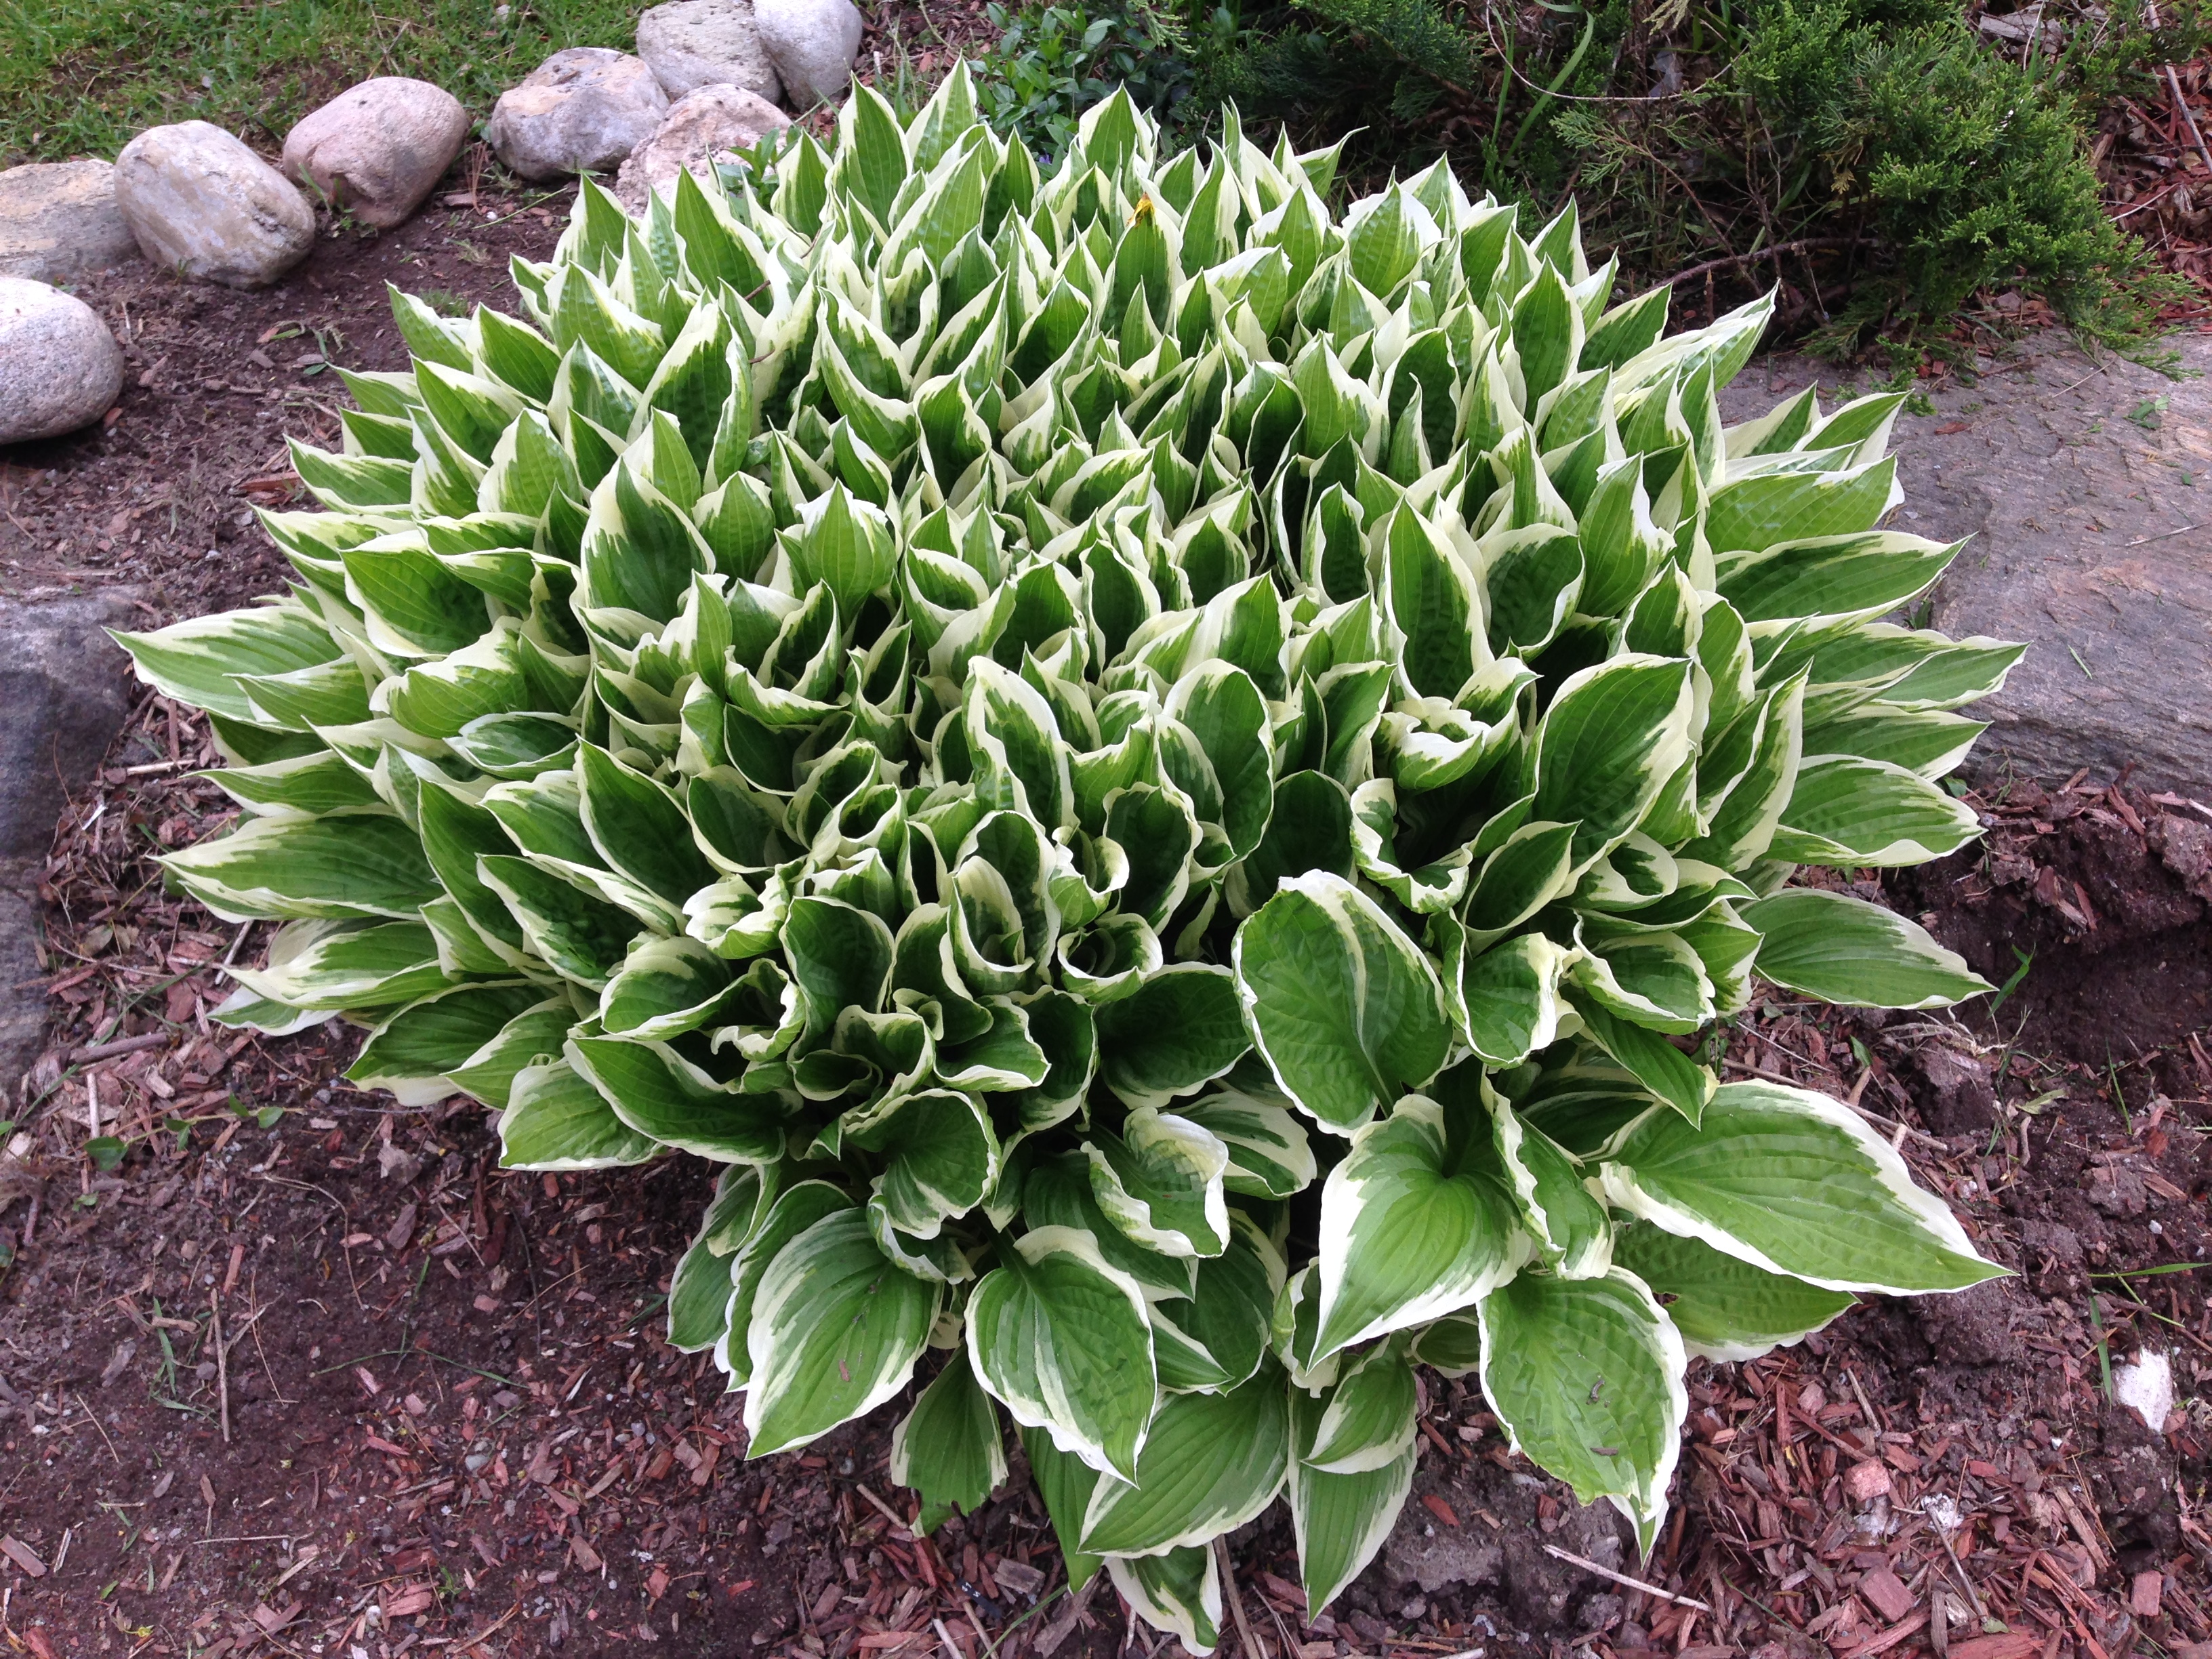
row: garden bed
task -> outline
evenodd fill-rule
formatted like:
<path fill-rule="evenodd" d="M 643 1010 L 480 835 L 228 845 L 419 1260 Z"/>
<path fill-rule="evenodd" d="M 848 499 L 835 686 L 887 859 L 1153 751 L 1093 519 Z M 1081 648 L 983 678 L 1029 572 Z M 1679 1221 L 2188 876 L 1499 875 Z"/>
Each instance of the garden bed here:
<path fill-rule="evenodd" d="M 885 1473 L 889 1415 L 835 1432 L 801 1457 L 752 1463 L 720 1373 L 661 1342 L 660 1297 L 709 1184 L 695 1159 L 583 1176 L 502 1174 L 478 1108 L 402 1110 L 339 1081 L 353 1039 L 330 1027 L 266 1041 L 210 1025 L 225 962 L 260 944 L 162 892 L 150 855 L 199 839 L 228 804 L 188 773 L 213 757 L 194 716 L 143 693 L 126 731 L 62 827 L 48 870 L 52 1045 L 34 1075 L 0 1276 L 0 1627 L 34 1654 L 668 1653 L 1065 1655 L 1155 1647 L 1101 1584 L 1071 1603 L 1050 1530 L 1019 1461 L 997 1501 L 921 1541 Z M 2212 1416 L 2185 1406 L 2155 1431 L 2111 1399 L 2108 1376 L 2147 1345 L 2167 1353 L 2181 1399 L 2198 1394 L 2212 1340 L 2198 1273 L 2125 1277 L 2207 1254 L 2206 875 L 2191 854 L 2212 816 L 2190 801 L 2081 780 L 1991 797 L 1990 846 L 1919 872 L 1890 896 L 2002 984 L 2017 943 L 2034 963 L 1992 1018 L 1823 1016 L 1778 995 L 1739 1022 L 1728 1052 L 1738 1069 L 1818 1085 L 1865 1109 L 2016 1277 L 1951 1299 L 1868 1306 L 1802 1346 L 1744 1367 L 1695 1365 L 1677 1511 L 1636 1589 L 1562 1559 L 1619 1549 L 1613 1526 L 1508 1452 L 1475 1392 L 1430 1376 L 1416 1493 L 1389 1547 L 1324 1621 L 1304 1623 L 1289 1528 L 1279 1511 L 1230 1540 L 1238 1589 L 1226 1640 L 1256 1656 L 1497 1652 L 1944 1654 L 1947 1659 L 2101 1659 L 2206 1639 L 2211 1534 L 2199 1520 Z M 131 386 L 106 428 L 14 453 L 0 476 L 0 587 L 20 595 L 124 584 L 161 621 L 276 589 L 284 569 L 246 514 L 292 499 L 281 437 L 328 437 L 337 398 L 322 362 L 398 367 L 383 283 L 468 301 L 504 292 L 507 255 L 550 250 L 566 204 L 483 197 L 377 239 L 331 238 L 276 290 L 233 295 L 138 270 L 86 289 L 132 351 Z M 131 1146 L 112 1170 L 82 1154 L 95 1128 Z"/>

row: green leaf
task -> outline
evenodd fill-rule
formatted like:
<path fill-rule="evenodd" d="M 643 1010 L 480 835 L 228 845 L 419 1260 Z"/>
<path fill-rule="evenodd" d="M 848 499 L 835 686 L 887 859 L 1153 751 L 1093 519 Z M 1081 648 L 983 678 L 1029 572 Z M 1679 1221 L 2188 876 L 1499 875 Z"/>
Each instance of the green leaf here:
<path fill-rule="evenodd" d="M 1093 1492 L 1103 1477 L 1079 1457 L 1057 1450 L 1049 1434 L 1041 1428 L 1025 1426 L 1020 1431 L 1023 1445 L 1054 1533 L 1066 1571 L 1071 1590 L 1079 1590 L 1098 1570 L 1102 1559 L 1079 1548 L 1081 1523 Z"/>
<path fill-rule="evenodd" d="M 1156 1628 L 1176 1636 L 1188 1653 L 1210 1655 L 1219 1641 L 1222 1601 L 1216 1554 L 1209 1544 L 1199 1544 L 1145 1557 L 1109 1557 L 1106 1563 L 1115 1585 L 1131 1607 Z"/>
<path fill-rule="evenodd" d="M 915 1488 L 923 1497 L 923 1521 L 954 1508 L 963 1513 L 973 1512 L 1008 1475 L 1002 1430 L 990 1396 L 978 1385 L 965 1349 L 958 1349 L 921 1394 L 910 1413 L 892 1430 L 889 1476 L 896 1483 Z"/>
<path fill-rule="evenodd" d="M 1237 930 L 1232 953 L 1251 1036 L 1286 1095 L 1329 1129 L 1348 1133 L 1407 1088 L 1432 1078 L 1444 1061 L 1449 1035 L 1440 984 L 1429 960 L 1377 906 L 1340 876 L 1315 871 L 1284 879 L 1275 895 Z"/>
<path fill-rule="evenodd" d="M 1481 1300 L 1482 1388 L 1515 1448 L 1573 1488 L 1580 1502 L 1608 1498 L 1633 1524 L 1644 1553 L 1656 1543 L 1680 1446 L 1687 1401 L 1683 1378 L 1686 1358 L 1681 1339 L 1644 1284 L 1619 1269 L 1602 1278 L 1571 1279 L 1524 1273 Z"/>
<path fill-rule="evenodd" d="M 785 1131 L 771 1097 L 744 1094 L 732 1086 L 717 1084 L 704 1072 L 665 1043 L 613 1036 L 571 1035 L 564 1049 L 570 1064 L 598 1089 L 623 1122 L 656 1142 L 721 1162 L 761 1162 L 780 1156 Z"/>
<path fill-rule="evenodd" d="M 116 632 L 113 636 L 131 654 L 140 680 L 173 699 L 241 722 L 262 720 L 233 676 L 282 677 L 332 662 L 341 653 L 326 628 L 299 605 L 286 604 L 236 611 L 177 623 L 153 633 Z"/>
<path fill-rule="evenodd" d="M 657 1154 L 661 1148 L 618 1120 L 600 1093 L 562 1060 L 526 1066 L 515 1073 L 509 1091 L 509 1103 L 500 1121 L 502 1169 L 560 1170 L 604 1168 L 639 1164 Z"/>
<path fill-rule="evenodd" d="M 346 1076 L 362 1089 L 385 1087 L 407 1105 L 421 1107 L 445 1098 L 455 1091 L 450 1073 L 468 1063 L 483 1046 L 543 998 L 543 988 L 517 983 L 497 985 L 469 985 L 441 991 L 394 1012 L 371 1032 Z"/>
<path fill-rule="evenodd" d="M 1164 1400 L 1137 1460 L 1133 1481 L 1103 1478 L 1093 1492 L 1083 1522 L 1081 1548 L 1106 1555 L 1156 1555 L 1175 1548 L 1205 1543 L 1256 1516 L 1275 1498 L 1286 1475 L 1289 1449 L 1286 1391 L 1283 1376 L 1273 1365 L 1263 1365 L 1249 1381 L 1224 1394 L 1176 1394 Z"/>
<path fill-rule="evenodd" d="M 745 1332 L 750 1365 L 744 1418 L 751 1456 L 803 1446 L 844 1422 L 864 1414 L 904 1387 L 939 1310 L 942 1287 L 901 1271 L 884 1255 L 859 1210 L 838 1210 L 813 1223 L 776 1252 L 760 1278 Z"/>
<path fill-rule="evenodd" d="M 1891 867 L 1923 863 L 1953 852 L 1980 835 L 1979 821 L 1970 807 L 1903 768 L 1879 761 L 1824 756 L 1802 763 L 1768 849 L 1771 857 L 1791 862 L 1839 867 Z"/>
<path fill-rule="evenodd" d="M 977 1377 L 1020 1424 L 1047 1431 L 1056 1447 L 1099 1471 L 1133 1478 L 1153 1416 L 1157 1386 L 1153 1345 L 1142 1291 L 1134 1279 L 1109 1265 L 1089 1232 L 1048 1224 L 1030 1230 L 1000 1254 L 1001 1265 L 979 1280 L 969 1302 L 966 1350 Z"/>
<path fill-rule="evenodd" d="M 1317 1177 L 1317 1164 L 1308 1134 L 1282 1097 L 1263 1098 L 1231 1086 L 1209 1093 L 1180 1109 L 1178 1115 L 1207 1131 L 1226 1146 L 1230 1161 L 1223 1176 L 1225 1191 L 1250 1197 L 1280 1200 L 1303 1190 Z"/>
<path fill-rule="evenodd" d="M 1294 1456 L 1288 1470 L 1287 1491 L 1310 1617 L 1317 1615 L 1368 1565 L 1386 1542 L 1410 1489 L 1417 1453 L 1410 1439 L 1401 1454 L 1378 1467 L 1349 1473 L 1328 1473 L 1309 1464 L 1304 1453 L 1314 1444 L 1333 1402 L 1293 1388 L 1290 1399 Z"/>
<path fill-rule="evenodd" d="M 1756 1358 L 1778 1346 L 1792 1346 L 1856 1305 L 1855 1297 L 1758 1268 L 1692 1237 L 1676 1236 L 1646 1222 L 1621 1228 L 1614 1243 L 1614 1262 L 1643 1280 L 1663 1304 L 1690 1355 L 1726 1364 Z"/>
<path fill-rule="evenodd" d="M 1576 824 L 1572 856 L 1577 870 L 1586 868 L 1620 842 L 1649 811 L 1667 781 L 1690 757 L 1694 703 L 1689 663 L 1630 653 L 1572 674 L 1550 704 L 1535 740 L 1534 819 Z"/>
<path fill-rule="evenodd" d="M 441 890 L 415 831 L 398 817 L 360 814 L 340 818 L 306 820 L 266 818 L 250 821 L 230 835 L 163 857 L 159 861 L 184 890 L 228 921 L 285 918 L 413 917 Z"/>
<path fill-rule="evenodd" d="M 1980 1257 L 1942 1200 L 1915 1185 L 1901 1158 L 1850 1108 L 1809 1091 L 1761 1082 L 1718 1087 L 1697 1128 L 1666 1111 L 1648 1113 L 1623 1131 L 1605 1153 L 1600 1176 L 1613 1206 L 1771 1273 L 1788 1273 L 1830 1290 L 1902 1294 L 1963 1289 L 2004 1272 Z"/>
<path fill-rule="evenodd" d="M 1211 1133 L 1186 1119 L 1146 1106 L 1129 1112 L 1118 1136 L 1097 1131 L 1084 1145 L 1089 1160 L 1092 1193 L 1099 1206 L 1117 1229 L 1136 1243 L 1176 1259 L 1219 1255 L 1230 1235 L 1224 1179 L 1229 1163 L 1228 1148 Z"/>
<path fill-rule="evenodd" d="M 980 1097 L 943 1088 L 890 1096 L 842 1121 L 843 1142 L 875 1153 L 883 1160 L 882 1172 L 874 1178 L 874 1190 L 891 1222 L 904 1232 L 922 1239 L 936 1238 L 945 1220 L 963 1214 L 982 1202 L 1000 1177 L 1000 1146 Z"/>
<path fill-rule="evenodd" d="M 1316 1271 L 1319 1324 L 1313 1352 L 1317 1358 L 1390 1332 L 1414 1328 L 1472 1303 L 1518 1271 L 1534 1249 L 1491 1145 L 1489 1125 L 1478 1107 L 1451 1111 L 1425 1096 L 1400 1098 L 1392 1115 L 1357 1130 L 1347 1154 L 1324 1182 Z"/>
<path fill-rule="evenodd" d="M 1762 977 L 1832 1004 L 1911 1009 L 1946 1006 L 1996 988 L 1969 969 L 1962 957 L 1939 945 L 1919 925 L 1868 901 L 1823 890 L 1796 887 L 1741 907 L 1741 918 L 1761 934 L 1756 967 Z"/>
<path fill-rule="evenodd" d="M 1200 963 L 1181 963 L 1164 969 L 1144 981 L 1133 994 L 1097 1010 L 1101 1079 L 1130 1106 L 1162 1107 L 1229 1071 L 1250 1047 L 1233 974 L 1228 969 Z"/>

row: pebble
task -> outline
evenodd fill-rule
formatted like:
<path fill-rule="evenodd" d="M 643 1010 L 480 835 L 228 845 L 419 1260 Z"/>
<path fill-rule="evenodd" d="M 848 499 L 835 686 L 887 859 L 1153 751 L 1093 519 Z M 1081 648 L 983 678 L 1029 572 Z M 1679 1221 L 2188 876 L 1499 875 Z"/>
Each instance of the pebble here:
<path fill-rule="evenodd" d="M 371 228 L 389 228 L 404 222 L 427 197 L 459 154 L 471 125 L 465 109 L 450 93 L 428 82 L 404 76 L 374 77 L 348 89 L 302 118 L 286 137 L 283 157 L 284 170 Z"/>
<path fill-rule="evenodd" d="M 103 320 L 82 301 L 37 281 L 0 276 L 0 444 L 51 437 L 73 431 L 99 418 L 113 403 L 121 388 L 125 366 L 122 353 Z"/>
<path fill-rule="evenodd" d="M 768 134 L 788 125 L 789 118 L 769 100 L 735 85 L 701 86 L 677 100 L 652 137 L 633 151 L 619 170 L 614 194 L 632 215 L 642 212 L 652 192 L 672 191 L 678 176 L 687 168 L 711 188 L 720 188 L 714 172 L 714 158 L 752 145 Z"/>
<path fill-rule="evenodd" d="M 667 110 L 668 99 L 646 64 L 637 58 L 606 48 L 579 47 L 557 52 L 498 100 L 486 129 L 486 138 L 501 160 L 517 174 L 538 181 L 614 168 L 653 134 Z"/>
<path fill-rule="evenodd" d="M 53 163 L 34 163 L 0 171 L 0 275 L 65 283 L 137 258 L 138 245 L 116 205 L 113 167 L 105 161 L 81 160 Z"/>
<path fill-rule="evenodd" d="M 241 289 L 268 287 L 311 252 L 315 234 L 314 213 L 296 187 L 234 136 L 209 123 L 196 120 L 147 130 L 125 146 L 115 164 L 117 204 L 146 258 L 190 278 Z"/>
<path fill-rule="evenodd" d="M 772 102 L 782 95 L 781 83 L 762 45 L 750 0 L 672 0 L 644 11 L 636 29 L 638 51 L 670 99 L 679 100 L 702 87 L 732 84 Z"/>
<path fill-rule="evenodd" d="M 803 109 L 819 102 L 842 103 L 849 89 L 853 64 L 859 52 L 863 31 L 862 16 L 852 0 L 757 0 L 753 10 L 760 39 L 792 106 Z"/>

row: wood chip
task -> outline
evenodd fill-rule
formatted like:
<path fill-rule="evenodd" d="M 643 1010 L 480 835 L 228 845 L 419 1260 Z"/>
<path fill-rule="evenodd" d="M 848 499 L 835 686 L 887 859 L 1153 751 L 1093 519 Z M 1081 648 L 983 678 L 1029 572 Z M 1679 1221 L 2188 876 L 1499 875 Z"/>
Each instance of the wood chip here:
<path fill-rule="evenodd" d="M 1454 1510 L 1447 1501 L 1436 1493 L 1424 1494 L 1420 1502 L 1441 1522 L 1447 1526 L 1457 1528 L 1461 1524 Z"/>
<path fill-rule="evenodd" d="M 1892 1571 L 1883 1566 L 1866 1572 L 1858 1587 L 1859 1595 L 1886 1620 L 1893 1623 L 1904 1619 L 1914 1607 L 1915 1602 L 1911 1592 Z"/>
<path fill-rule="evenodd" d="M 2023 1632 L 2008 1632 L 1950 1644 L 1948 1659 L 2027 1659 L 2039 1652 L 2042 1644 L 2034 1636 Z"/>
<path fill-rule="evenodd" d="M 27 1546 L 9 1535 L 0 1537 L 0 1554 L 3 1554 L 26 1574 L 33 1578 L 44 1577 L 47 1570 L 44 1561 Z"/>
<path fill-rule="evenodd" d="M 1872 1503 L 1876 1498 L 1888 1496 L 1893 1489 L 1888 1469 L 1881 1462 L 1870 1459 L 1853 1465 L 1844 1476 L 1844 1489 L 1846 1496 L 1855 1504 L 1864 1504 Z"/>
<path fill-rule="evenodd" d="M 2129 1607 L 2130 1613 L 2140 1619 L 2155 1618 L 2160 1615 L 2164 1576 L 2157 1571 L 2147 1571 L 2135 1575 L 2131 1582 Z"/>

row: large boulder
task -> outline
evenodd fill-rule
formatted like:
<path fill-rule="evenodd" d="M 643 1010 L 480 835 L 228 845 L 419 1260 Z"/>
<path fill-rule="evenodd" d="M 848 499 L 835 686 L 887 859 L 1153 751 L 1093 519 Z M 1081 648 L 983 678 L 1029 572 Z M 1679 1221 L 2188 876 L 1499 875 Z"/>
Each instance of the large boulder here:
<path fill-rule="evenodd" d="M 1929 625 L 1951 634 L 2024 641 L 2030 647 L 2000 692 L 1966 711 L 1992 724 L 1966 764 L 1969 774 L 2063 781 L 2084 766 L 2106 780 L 2132 763 L 2134 784 L 2212 800 L 2212 335 L 2178 334 L 2178 380 L 2115 356 L 2091 359 L 2051 338 L 2033 339 L 2023 357 L 1961 386 L 1923 380 L 1926 413 L 1901 412 L 1892 439 L 1905 505 L 1886 527 L 1965 544 L 1935 592 Z M 1740 422 L 1819 377 L 1832 386 L 1836 371 L 1792 356 L 1753 363 L 1720 398 L 1725 418 Z M 1823 391 L 1824 408 L 1842 394 Z"/>
<path fill-rule="evenodd" d="M 21 1073 L 41 1049 L 46 1003 L 33 945 L 38 914 L 37 891 L 44 861 L 68 797 L 88 782 L 129 711 L 128 659 L 104 630 L 129 622 L 131 607 L 121 595 L 105 594 L 30 606 L 0 600 L 0 704 L 9 714 L 0 723 L 0 1116 L 10 1116 Z"/>
<path fill-rule="evenodd" d="M 757 0 L 752 10 L 761 41 L 775 69 L 789 104 L 799 110 L 821 102 L 840 102 L 847 96 L 863 32 L 863 19 L 852 0 Z"/>
<path fill-rule="evenodd" d="M 658 128 L 670 101 L 648 66 L 638 58 L 605 48 L 578 47 L 557 52 L 499 100 L 486 128 L 486 138 L 504 164 L 526 179 L 541 181 L 616 167 Z"/>
<path fill-rule="evenodd" d="M 653 193 L 672 191 L 678 176 L 688 169 L 710 187 L 715 185 L 714 162 L 720 158 L 757 143 L 763 137 L 789 125 L 789 117 L 763 97 L 733 85 L 714 85 L 692 90 L 672 105 L 659 129 L 623 163 L 613 193 L 629 213 L 642 213 Z"/>
<path fill-rule="evenodd" d="M 284 170 L 370 227 L 386 229 L 403 222 L 427 197 L 459 154 L 471 125 L 465 109 L 450 93 L 429 82 L 404 77 L 375 77 L 354 86 L 302 118 L 288 135 L 282 155 Z"/>
<path fill-rule="evenodd" d="M 134 259 L 138 252 L 137 240 L 117 208 L 113 166 L 104 161 L 83 160 L 55 163 L 34 163 L 0 171 L 0 275 L 48 283 L 70 283 Z"/>
<path fill-rule="evenodd" d="M 16 277 L 0 277 L 0 444 L 57 436 L 90 423 L 112 406 L 121 387 L 125 369 L 123 354 L 104 321 L 81 301 L 40 283 Z"/>
<path fill-rule="evenodd" d="M 315 235 L 315 214 L 295 185 L 232 134 L 202 120 L 146 130 L 125 147 L 114 167 L 117 204 L 146 258 L 189 278 L 247 289 L 270 286 L 310 252 Z"/>
<path fill-rule="evenodd" d="M 678 100 L 702 87 L 733 85 L 773 103 L 783 94 L 781 81 L 761 42 L 750 0 L 672 0 L 643 12 L 636 28 L 638 51 L 670 99 Z"/>

